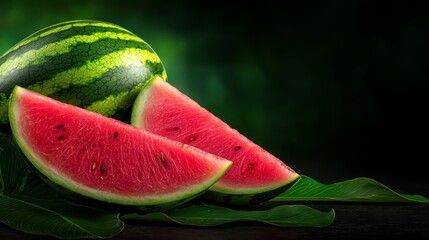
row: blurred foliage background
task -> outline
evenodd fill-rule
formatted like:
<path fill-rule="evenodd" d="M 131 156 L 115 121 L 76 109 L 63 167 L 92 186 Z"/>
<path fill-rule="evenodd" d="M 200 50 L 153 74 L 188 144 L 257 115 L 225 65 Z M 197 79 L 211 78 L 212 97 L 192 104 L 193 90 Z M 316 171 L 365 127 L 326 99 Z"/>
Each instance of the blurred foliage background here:
<path fill-rule="evenodd" d="M 300 173 L 323 179 L 337 179 L 343 176 L 366 176 L 378 179 L 385 177 L 407 177 L 427 179 L 425 164 L 428 158 L 428 119 L 427 114 L 429 18 L 427 3 L 369 1 L 285 1 L 278 3 L 267 1 L 244 2 L 200 1 L 157 1 L 153 0 L 131 1 L 42 1 L 15 0 L 0 2 L 0 52 L 2 53 L 27 36 L 40 29 L 59 22 L 76 19 L 94 19 L 112 22 L 130 30 L 145 40 L 155 49 L 166 67 L 170 83 L 175 86 L 252 140 L 283 160 Z"/>

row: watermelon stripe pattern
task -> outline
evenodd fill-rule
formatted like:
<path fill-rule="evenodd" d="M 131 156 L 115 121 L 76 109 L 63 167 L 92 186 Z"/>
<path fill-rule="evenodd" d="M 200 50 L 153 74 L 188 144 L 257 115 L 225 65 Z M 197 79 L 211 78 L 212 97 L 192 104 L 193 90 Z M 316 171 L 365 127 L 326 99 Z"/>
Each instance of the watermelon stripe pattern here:
<path fill-rule="evenodd" d="M 85 20 L 77 20 L 54 25 L 36 32 L 13 47 L 0 57 L 0 126 L 8 123 L 7 108 L 7 100 L 15 85 L 19 85 L 59 100 L 65 102 L 110 116 L 123 109 L 129 109 L 142 86 L 150 79 L 159 76 L 166 80 L 167 76 L 163 65 L 154 50 L 143 40 L 129 31 L 119 26 L 105 22 Z"/>
<path fill-rule="evenodd" d="M 13 47 L 1 56 L 2 58 L 9 54 L 14 53 L 20 54 L 27 51 L 38 47 L 44 45 L 46 39 L 56 35 L 58 36 L 58 33 L 61 33 L 61 38 L 65 38 L 73 36 L 80 32 L 83 33 L 91 33 L 103 31 L 115 31 L 124 33 L 133 34 L 131 32 L 118 26 L 113 24 L 94 21 L 75 20 L 75 21 L 64 22 L 50 26 L 35 33 L 29 37 L 19 43 Z M 39 44 L 34 44 L 35 40 L 39 42 Z M 47 40 L 47 42 L 55 42 L 51 40 Z"/>

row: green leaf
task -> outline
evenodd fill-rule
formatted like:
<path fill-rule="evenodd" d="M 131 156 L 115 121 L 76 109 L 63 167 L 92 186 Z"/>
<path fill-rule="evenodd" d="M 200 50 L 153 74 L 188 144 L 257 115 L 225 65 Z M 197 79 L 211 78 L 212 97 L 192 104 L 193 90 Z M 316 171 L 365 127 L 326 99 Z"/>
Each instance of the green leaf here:
<path fill-rule="evenodd" d="M 124 223 L 119 218 L 118 214 L 76 204 L 69 201 L 54 191 L 26 166 L 25 162 L 25 157 L 13 140 L 11 136 L 0 133 L 0 211 L 0 222 L 4 223 L 12 228 L 25 232 L 35 234 L 49 235 L 61 238 L 73 239 L 80 238 L 109 238 L 121 232 L 124 227 Z"/>
<path fill-rule="evenodd" d="M 27 168 L 24 161 L 25 157 L 19 148 L 14 141 L 11 136 L 0 133 L 0 192 L 7 193 L 20 192 L 24 186 L 24 183 L 28 181 L 28 177 L 34 174 Z"/>
<path fill-rule="evenodd" d="M 327 212 L 322 212 L 304 205 L 285 205 L 279 206 L 266 210 L 235 210 L 228 208 L 210 205 L 191 205 L 191 206 L 180 208 L 167 212 L 156 212 L 143 215 L 133 214 L 129 214 L 121 216 L 122 220 L 145 221 L 156 221 L 177 223 L 179 224 L 197 226 L 215 226 L 238 221 L 242 222 L 246 221 L 259 222 L 282 227 L 323 227 L 332 224 L 335 216 L 334 210 Z"/>
<path fill-rule="evenodd" d="M 372 179 L 363 177 L 353 179 L 331 184 L 322 184 L 307 176 L 301 176 L 301 179 L 293 186 L 290 189 L 270 201 L 334 201 L 357 202 L 390 202 L 413 203 L 429 203 L 429 199 L 419 195 L 410 195 L 397 193 L 386 186 Z"/>
<path fill-rule="evenodd" d="M 34 199 L 23 196 L 9 196 L 0 194 L 0 221 L 13 228 L 27 233 L 49 235 L 61 238 L 73 239 L 82 238 L 109 238 L 119 233 L 123 228 L 123 224 L 118 218 L 118 214 L 107 212 L 102 212 L 99 210 L 58 200 Z"/>

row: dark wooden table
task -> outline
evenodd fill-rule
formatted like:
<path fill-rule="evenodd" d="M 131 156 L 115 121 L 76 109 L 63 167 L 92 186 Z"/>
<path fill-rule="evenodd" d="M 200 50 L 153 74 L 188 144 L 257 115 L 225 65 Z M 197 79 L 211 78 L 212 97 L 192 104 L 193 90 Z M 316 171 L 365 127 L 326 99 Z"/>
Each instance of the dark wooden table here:
<path fill-rule="evenodd" d="M 320 228 L 283 228 L 254 223 L 238 223 L 230 224 L 219 227 L 189 227 L 172 224 L 154 223 L 127 224 L 125 230 L 112 239 L 118 240 L 135 239 L 202 239 L 206 240 L 223 239 L 237 240 L 242 239 L 261 239 L 266 240 L 287 239 L 291 240 L 300 239 L 384 239 L 388 240 L 395 239 L 429 239 L 429 204 L 412 204 L 338 203 L 304 203 L 319 210 L 327 211 L 333 208 L 336 213 L 335 221 L 331 226 Z M 429 183 L 420 181 L 408 180 L 399 182 L 392 179 L 377 179 L 388 186 L 401 193 L 417 194 L 429 196 Z M 22 233 L 0 224 L 0 239 L 13 239 L 48 240 L 53 238 Z"/>

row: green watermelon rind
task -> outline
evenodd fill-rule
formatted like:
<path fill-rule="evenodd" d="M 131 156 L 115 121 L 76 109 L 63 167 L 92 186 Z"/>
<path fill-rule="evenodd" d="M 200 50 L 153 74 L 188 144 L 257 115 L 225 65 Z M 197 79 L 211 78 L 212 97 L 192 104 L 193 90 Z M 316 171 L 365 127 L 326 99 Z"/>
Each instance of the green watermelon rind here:
<path fill-rule="evenodd" d="M 229 187 L 229 186 L 225 184 L 221 185 L 216 185 L 212 186 L 209 190 L 215 192 L 227 194 L 233 194 L 250 195 L 263 193 L 272 191 L 290 184 L 300 177 L 301 176 L 297 174 L 292 178 L 285 182 L 280 182 L 277 184 L 273 184 L 265 187 L 255 188 L 242 188 L 235 186 Z"/>
<path fill-rule="evenodd" d="M 219 171 L 219 173 L 211 179 L 186 188 L 186 193 L 180 192 L 176 192 L 175 194 L 160 196 L 153 196 L 149 197 L 141 196 L 136 197 L 122 196 L 118 194 L 111 194 L 84 186 L 70 179 L 68 179 L 59 173 L 48 168 L 48 166 L 42 164 L 40 159 L 37 155 L 35 150 L 33 150 L 25 140 L 17 122 L 20 118 L 19 111 L 15 105 L 19 98 L 20 91 L 24 88 L 16 86 L 11 95 L 9 103 L 9 115 L 12 132 L 15 140 L 23 152 L 29 162 L 37 172 L 43 176 L 44 181 L 52 182 L 48 185 L 54 186 L 54 188 L 62 188 L 69 192 L 72 196 L 74 192 L 78 195 L 103 202 L 127 206 L 137 206 L 142 210 L 148 210 L 152 208 L 161 209 L 171 208 L 190 200 L 202 194 L 220 179 L 228 170 L 232 163 L 230 162 L 225 167 L 224 171 Z"/>
<path fill-rule="evenodd" d="M 206 200 L 226 205 L 237 206 L 244 206 L 249 205 L 256 204 L 267 201 L 275 197 L 291 188 L 300 178 L 299 174 L 297 177 L 287 182 L 282 186 L 267 190 L 268 189 L 262 190 L 258 192 L 249 194 L 237 192 L 229 192 L 229 193 L 218 191 L 213 190 L 213 185 L 202 197 Z"/>

